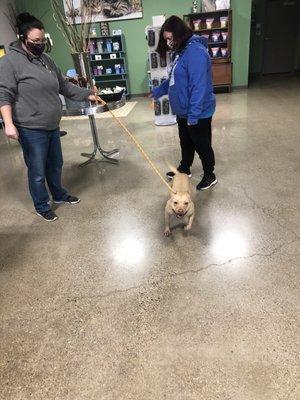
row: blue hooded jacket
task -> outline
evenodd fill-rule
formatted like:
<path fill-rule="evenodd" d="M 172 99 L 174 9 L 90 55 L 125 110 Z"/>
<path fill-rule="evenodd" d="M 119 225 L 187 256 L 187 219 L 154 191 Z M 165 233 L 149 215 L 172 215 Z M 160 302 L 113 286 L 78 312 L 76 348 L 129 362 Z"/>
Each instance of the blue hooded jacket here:
<path fill-rule="evenodd" d="M 186 46 L 183 51 L 179 54 L 177 61 L 172 70 L 168 80 L 164 81 L 159 87 L 153 89 L 153 97 L 155 100 L 168 93 L 170 103 L 172 110 L 178 117 L 187 118 L 188 124 L 193 125 L 197 124 L 199 119 L 209 118 L 214 114 L 216 103 L 215 96 L 213 92 L 211 64 L 210 56 L 207 51 L 207 40 L 199 35 L 193 35 L 188 41 Z"/>

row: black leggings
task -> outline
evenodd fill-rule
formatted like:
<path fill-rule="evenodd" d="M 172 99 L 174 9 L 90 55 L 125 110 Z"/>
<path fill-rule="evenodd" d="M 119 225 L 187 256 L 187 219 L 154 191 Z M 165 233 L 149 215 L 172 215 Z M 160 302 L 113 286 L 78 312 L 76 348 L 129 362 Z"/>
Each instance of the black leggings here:
<path fill-rule="evenodd" d="M 186 118 L 177 118 L 182 156 L 181 165 L 183 169 L 190 168 L 193 163 L 195 151 L 196 151 L 200 158 L 202 163 L 204 174 L 210 174 L 214 171 L 215 161 L 214 152 L 211 145 L 212 136 L 211 127 L 212 116 L 211 118 L 199 119 L 197 125 L 188 126 Z"/>

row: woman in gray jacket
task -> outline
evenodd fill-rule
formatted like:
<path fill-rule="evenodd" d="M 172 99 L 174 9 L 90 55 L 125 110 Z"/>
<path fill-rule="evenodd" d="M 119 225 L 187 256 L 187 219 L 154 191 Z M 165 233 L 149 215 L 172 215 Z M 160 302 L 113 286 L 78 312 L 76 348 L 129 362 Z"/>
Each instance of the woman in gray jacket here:
<path fill-rule="evenodd" d="M 60 139 L 59 125 L 61 118 L 61 103 L 59 94 L 77 101 L 88 100 L 92 101 L 101 100 L 92 90 L 78 87 L 65 79 L 59 69 L 50 57 L 43 53 L 45 48 L 45 33 L 43 24 L 34 17 L 27 13 L 22 13 L 17 18 L 17 24 L 19 35 L 19 40 L 11 44 L 9 53 L 0 59 L 0 109 L 5 125 L 5 133 L 8 138 L 19 140 L 23 150 L 24 158 L 28 171 L 29 189 L 37 214 L 49 222 L 57 219 L 56 214 L 51 209 L 49 195 L 46 186 L 46 182 L 55 203 L 77 204 L 81 199 L 71 195 L 62 187 L 61 178 L 63 160 Z"/>

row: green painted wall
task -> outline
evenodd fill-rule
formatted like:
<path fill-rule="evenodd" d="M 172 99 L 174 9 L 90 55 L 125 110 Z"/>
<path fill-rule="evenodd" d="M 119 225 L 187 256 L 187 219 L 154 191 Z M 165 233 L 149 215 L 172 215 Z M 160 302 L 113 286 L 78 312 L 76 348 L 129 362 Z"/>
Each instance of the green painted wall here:
<path fill-rule="evenodd" d="M 192 0 L 143 0 L 143 11 L 144 15 L 143 19 L 110 22 L 110 29 L 121 28 L 125 36 L 127 48 L 127 54 L 131 91 L 134 94 L 145 93 L 148 91 L 147 82 L 147 76 L 146 72 L 148 68 L 147 55 L 147 45 L 144 31 L 146 26 L 151 24 L 153 15 L 165 14 L 168 16 L 175 14 L 181 16 L 191 11 Z M 233 86 L 244 86 L 248 84 L 248 64 L 250 32 L 250 18 L 251 0 L 231 0 L 233 12 L 233 42 L 232 51 L 234 68 L 233 69 Z M 64 72 L 73 65 L 68 48 L 53 19 L 49 0 L 24 0 L 27 10 L 42 20 L 54 41 L 54 47 L 51 55 Z"/>

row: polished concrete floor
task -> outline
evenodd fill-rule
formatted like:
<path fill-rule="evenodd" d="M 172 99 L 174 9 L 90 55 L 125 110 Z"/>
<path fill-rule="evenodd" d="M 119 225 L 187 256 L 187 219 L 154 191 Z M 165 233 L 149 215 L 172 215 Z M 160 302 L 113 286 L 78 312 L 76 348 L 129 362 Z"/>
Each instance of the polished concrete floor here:
<path fill-rule="evenodd" d="M 62 139 L 65 160 L 64 183 L 71 193 L 81 197 L 82 201 L 78 206 L 62 205 L 56 211 L 60 219 L 53 223 L 43 222 L 33 211 L 26 184 L 26 172 L 19 146 L 15 143 L 7 143 L 2 134 L 0 140 L 0 252 L 0 399 L 7 400 L 293 400 L 299 399 L 299 334 L 296 309 L 299 291 L 299 172 L 300 82 L 293 80 L 257 83 L 248 90 L 219 95 L 213 130 L 219 184 L 209 191 L 195 194 L 196 218 L 192 231 L 187 233 L 178 225 L 169 239 L 163 236 L 163 212 L 168 193 L 129 140 L 111 119 L 97 120 L 103 134 L 102 142 L 105 148 L 120 147 L 120 164 L 96 163 L 81 169 L 77 167 L 82 160 L 80 153 L 92 147 L 87 121 L 68 121 L 61 125 L 70 133 Z M 163 173 L 169 163 L 177 165 L 179 154 L 176 126 L 155 128 L 148 100 L 140 99 L 131 114 L 122 120 L 133 131 Z M 192 183 L 196 185 L 200 179 L 201 167 L 198 159 L 194 162 Z"/>

